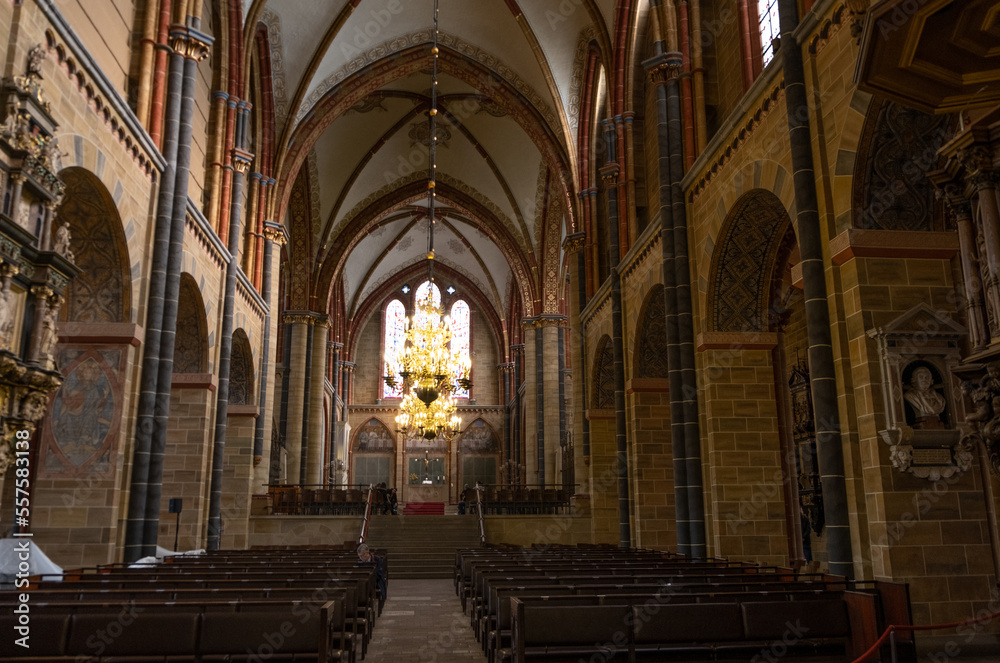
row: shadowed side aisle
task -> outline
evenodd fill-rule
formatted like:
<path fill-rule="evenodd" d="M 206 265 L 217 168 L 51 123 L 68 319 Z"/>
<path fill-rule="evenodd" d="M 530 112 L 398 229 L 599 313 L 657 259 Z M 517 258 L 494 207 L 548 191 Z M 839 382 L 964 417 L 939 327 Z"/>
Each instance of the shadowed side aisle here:
<path fill-rule="evenodd" d="M 390 575 L 389 595 L 381 617 L 377 621 L 365 661 L 373 663 L 428 663 L 434 661 L 453 663 L 483 663 L 485 657 L 471 629 L 468 616 L 464 615 L 450 579 L 392 579 Z"/>

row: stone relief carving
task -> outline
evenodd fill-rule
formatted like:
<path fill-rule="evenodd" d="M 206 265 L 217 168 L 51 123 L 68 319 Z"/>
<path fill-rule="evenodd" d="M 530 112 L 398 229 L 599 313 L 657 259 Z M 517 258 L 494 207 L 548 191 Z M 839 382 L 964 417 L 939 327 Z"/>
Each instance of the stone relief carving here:
<path fill-rule="evenodd" d="M 887 325 L 870 330 L 867 334 L 875 340 L 881 363 L 882 382 L 881 388 L 885 404 L 885 429 L 880 431 L 883 441 L 889 445 L 889 460 L 895 469 L 934 481 L 970 469 L 972 460 L 970 441 L 958 425 L 964 420 L 963 403 L 959 395 L 958 382 L 953 373 L 960 363 L 959 343 L 967 331 L 942 311 L 935 311 L 922 302 Z"/>

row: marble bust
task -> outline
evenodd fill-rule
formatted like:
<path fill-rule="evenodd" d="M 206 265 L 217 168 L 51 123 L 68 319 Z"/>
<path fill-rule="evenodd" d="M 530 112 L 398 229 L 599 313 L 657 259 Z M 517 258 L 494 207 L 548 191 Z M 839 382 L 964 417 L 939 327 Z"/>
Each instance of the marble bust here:
<path fill-rule="evenodd" d="M 909 385 L 904 392 L 904 399 L 912 409 L 916 418 L 915 428 L 940 428 L 944 425 L 940 417 L 946 406 L 946 401 L 944 397 L 934 386 L 934 378 L 930 369 L 925 366 L 920 366 L 914 370 L 911 376 Z"/>

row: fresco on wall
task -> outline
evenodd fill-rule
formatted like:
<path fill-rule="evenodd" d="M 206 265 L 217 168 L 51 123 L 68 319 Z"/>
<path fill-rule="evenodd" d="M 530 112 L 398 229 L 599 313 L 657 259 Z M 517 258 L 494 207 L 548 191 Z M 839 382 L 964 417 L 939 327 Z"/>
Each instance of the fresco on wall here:
<path fill-rule="evenodd" d="M 40 475 L 52 477 L 68 477 L 84 475 L 108 475 L 113 471 L 121 413 L 122 390 L 120 375 L 124 369 L 125 353 L 120 349 L 83 349 L 67 347 L 59 351 L 58 362 L 65 372 L 65 381 L 54 397 L 47 417 L 42 428 L 41 461 Z"/>
<path fill-rule="evenodd" d="M 365 424 L 361 426 L 357 435 L 355 444 L 358 452 L 379 453 L 391 452 L 393 449 L 393 436 L 385 425 L 377 419 L 373 418 Z"/>
<path fill-rule="evenodd" d="M 461 435 L 460 449 L 462 453 L 477 454 L 494 454 L 499 452 L 499 446 L 497 438 L 493 434 L 489 426 L 483 420 L 476 420 Z"/>

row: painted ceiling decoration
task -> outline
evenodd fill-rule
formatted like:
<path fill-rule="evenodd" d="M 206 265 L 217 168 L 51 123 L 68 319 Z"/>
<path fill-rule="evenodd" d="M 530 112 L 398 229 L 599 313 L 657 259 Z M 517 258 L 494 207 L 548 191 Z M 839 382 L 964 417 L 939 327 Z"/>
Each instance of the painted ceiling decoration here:
<path fill-rule="evenodd" d="M 379 307 L 371 300 L 387 296 L 425 258 L 427 157 L 432 0 L 328 0 L 320 4 L 283 0 L 242 0 L 245 37 L 265 29 L 270 44 L 276 131 L 277 214 L 288 227 L 292 297 L 301 307 L 344 314 L 352 326 Z M 560 312 L 566 267 L 560 239 L 578 229 L 579 161 L 575 153 L 588 53 L 599 52 L 605 62 L 615 61 L 610 39 L 623 6 L 644 10 L 648 1 L 584 0 L 541 2 L 534 0 L 477 0 L 476 12 L 467 11 L 467 0 L 440 0 L 440 40 L 437 130 L 437 261 L 461 276 L 489 317 L 506 326 L 513 295 L 526 316 Z"/>

